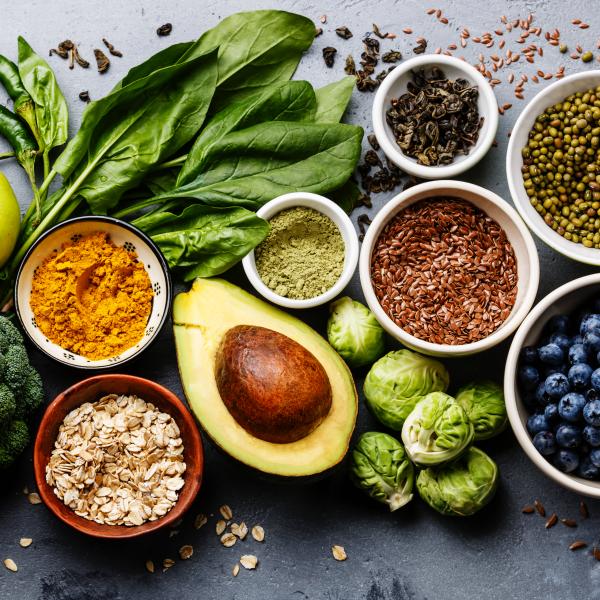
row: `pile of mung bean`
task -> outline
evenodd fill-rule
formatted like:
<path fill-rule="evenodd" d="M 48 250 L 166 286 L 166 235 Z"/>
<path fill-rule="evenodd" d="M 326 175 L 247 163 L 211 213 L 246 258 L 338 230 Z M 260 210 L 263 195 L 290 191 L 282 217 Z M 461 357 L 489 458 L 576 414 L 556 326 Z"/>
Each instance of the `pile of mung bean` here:
<path fill-rule="evenodd" d="M 530 133 L 527 145 L 522 149 L 523 163 L 522 170 L 524 187 L 531 203 L 549 226 L 566 239 L 581 244 L 589 248 L 600 248 L 600 86 L 571 95 L 561 102 L 549 107 L 538 117 Z"/>

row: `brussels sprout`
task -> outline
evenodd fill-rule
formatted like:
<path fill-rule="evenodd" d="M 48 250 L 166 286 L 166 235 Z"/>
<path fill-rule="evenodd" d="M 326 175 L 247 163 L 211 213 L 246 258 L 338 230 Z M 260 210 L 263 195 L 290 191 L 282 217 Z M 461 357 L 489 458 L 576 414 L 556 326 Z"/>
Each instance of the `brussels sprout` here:
<path fill-rule="evenodd" d="M 414 469 L 407 457 L 404 448 L 400 442 L 388 434 L 376 432 L 368 432 L 361 435 L 355 448 L 352 453 L 351 476 L 356 486 L 366 491 L 368 495 L 379 502 L 387 504 L 392 512 L 408 503 L 413 498 Z"/>
<path fill-rule="evenodd" d="M 362 304 L 348 297 L 342 297 L 330 305 L 331 316 L 328 321 L 327 328 L 328 341 L 347 363 L 350 367 L 358 367 L 371 364 L 385 352 L 385 333 L 372 312 Z"/>
<path fill-rule="evenodd" d="M 419 400 L 429 393 L 437 391 L 445 392 L 449 383 L 449 376 L 444 366 L 438 361 L 407 350 L 400 350 L 389 353 L 375 363 L 367 375 L 364 385 L 364 393 L 369 407 L 379 421 L 389 428 L 400 431 L 404 422 Z"/>
<path fill-rule="evenodd" d="M 449 461 L 459 456 L 469 445 L 473 441 L 474 429 L 462 407 L 450 396 L 441 392 L 434 392 L 429 394 L 419 402 L 407 418 L 402 429 L 402 440 L 409 458 L 418 465 L 434 465 Z"/>
<path fill-rule="evenodd" d="M 456 395 L 456 400 L 463 408 L 474 427 L 474 440 L 484 440 L 493 437 L 503 431 L 507 423 L 507 415 L 502 388 L 494 382 L 488 381 L 472 382 L 461 388 Z"/>
<path fill-rule="evenodd" d="M 494 461 L 481 450 L 471 446 L 468 451 L 455 461 L 440 467 L 423 469 L 417 477 L 417 489 L 422 499 L 441 514 L 453 516 L 468 516 L 475 513 L 486 505 L 493 497 L 497 488 L 498 476 L 498 468 Z"/>

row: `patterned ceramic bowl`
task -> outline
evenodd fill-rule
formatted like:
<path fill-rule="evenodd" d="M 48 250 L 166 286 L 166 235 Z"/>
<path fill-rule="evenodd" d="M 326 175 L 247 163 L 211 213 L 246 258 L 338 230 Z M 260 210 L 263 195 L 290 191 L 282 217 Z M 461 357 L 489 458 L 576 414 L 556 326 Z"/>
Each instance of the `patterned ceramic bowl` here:
<path fill-rule="evenodd" d="M 99 369 L 115 367 L 135 358 L 154 341 L 167 318 L 171 302 L 172 288 L 167 264 L 156 245 L 141 231 L 127 223 L 111 217 L 85 216 L 64 221 L 48 231 L 32 246 L 22 261 L 16 278 L 14 303 L 17 315 L 25 332 L 32 342 L 43 352 L 58 362 L 82 369 Z M 49 340 L 38 327 L 29 302 L 35 270 L 53 251 L 58 250 L 64 243 L 95 232 L 107 232 L 114 244 L 135 251 L 149 276 L 154 294 L 151 312 L 142 338 L 137 344 L 118 355 L 100 360 L 94 360 L 72 353 Z"/>

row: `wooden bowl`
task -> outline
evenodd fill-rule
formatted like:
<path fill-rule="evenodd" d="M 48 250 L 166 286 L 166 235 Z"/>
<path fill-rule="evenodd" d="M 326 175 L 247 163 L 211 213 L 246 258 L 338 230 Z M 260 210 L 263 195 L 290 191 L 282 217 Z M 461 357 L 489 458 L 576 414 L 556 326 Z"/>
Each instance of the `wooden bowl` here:
<path fill-rule="evenodd" d="M 180 519 L 193 502 L 201 486 L 204 460 L 202 441 L 193 417 L 181 401 L 171 392 L 159 384 L 142 378 L 121 374 L 104 374 L 85 379 L 69 388 L 57 396 L 47 408 L 40 425 L 34 447 L 34 469 L 36 482 L 41 499 L 58 518 L 80 532 L 99 538 L 134 538 L 170 525 Z M 149 521 L 139 526 L 111 525 L 100 524 L 77 515 L 56 496 L 52 488 L 46 481 L 46 469 L 61 424 L 68 413 L 85 402 L 93 402 L 108 394 L 135 395 L 154 404 L 161 410 L 172 416 L 180 429 L 184 448 L 184 459 L 187 467 L 184 476 L 185 484 L 181 490 L 176 504 L 166 515 L 154 521 Z"/>

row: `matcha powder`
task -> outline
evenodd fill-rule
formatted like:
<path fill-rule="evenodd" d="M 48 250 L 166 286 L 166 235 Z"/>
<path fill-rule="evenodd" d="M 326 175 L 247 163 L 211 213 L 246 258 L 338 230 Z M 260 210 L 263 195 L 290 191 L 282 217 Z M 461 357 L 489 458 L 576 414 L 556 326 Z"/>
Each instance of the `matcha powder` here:
<path fill-rule="evenodd" d="M 258 272 L 264 284 L 277 294 L 292 299 L 306 299 L 313 298 L 325 292 L 335 284 L 341 275 L 344 266 L 345 248 L 342 236 L 337 226 L 330 218 L 316 210 L 304 207 L 297 207 L 281 211 L 269 221 L 270 231 L 267 237 L 255 250 L 255 259 Z"/>

